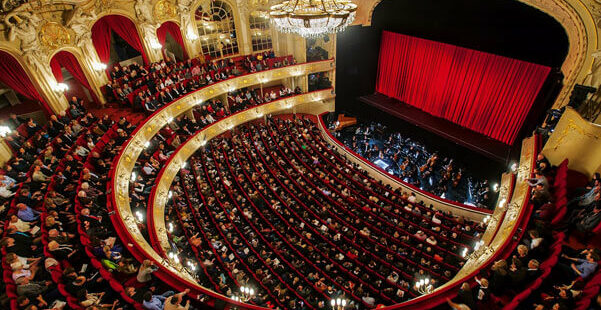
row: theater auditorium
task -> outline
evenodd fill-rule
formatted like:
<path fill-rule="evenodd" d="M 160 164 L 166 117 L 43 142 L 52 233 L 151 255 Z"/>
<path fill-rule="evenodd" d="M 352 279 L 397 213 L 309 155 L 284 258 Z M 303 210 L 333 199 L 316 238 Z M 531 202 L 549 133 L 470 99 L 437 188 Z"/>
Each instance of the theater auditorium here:
<path fill-rule="evenodd" d="M 601 7 L 600 0 L 420 0 L 3 0 L 0 4 L 0 256 L 0 310 L 200 310 L 207 309 L 286 310 L 427 310 L 601 310 Z"/>

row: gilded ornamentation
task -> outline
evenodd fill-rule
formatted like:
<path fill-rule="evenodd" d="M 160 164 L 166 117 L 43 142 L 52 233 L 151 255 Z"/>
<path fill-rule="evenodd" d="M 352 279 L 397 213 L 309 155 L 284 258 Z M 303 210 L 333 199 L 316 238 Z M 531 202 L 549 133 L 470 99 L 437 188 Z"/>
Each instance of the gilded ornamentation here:
<path fill-rule="evenodd" d="M 176 17 L 178 12 L 177 8 L 174 4 L 169 1 L 165 0 L 158 0 L 154 7 L 154 15 L 156 20 L 164 20 Z"/>
<path fill-rule="evenodd" d="M 592 133 L 588 132 L 583 128 L 575 123 L 574 119 L 569 119 L 566 127 L 562 130 L 560 134 L 554 133 L 553 137 L 557 136 L 554 144 L 552 147 L 554 151 L 561 147 L 565 139 L 571 131 L 577 131 L 581 135 L 597 140 L 600 137 Z"/>
<path fill-rule="evenodd" d="M 71 38 L 66 28 L 59 24 L 54 22 L 48 22 L 42 26 L 39 35 L 40 41 L 42 45 L 51 49 L 55 49 L 67 45 L 71 43 Z"/>

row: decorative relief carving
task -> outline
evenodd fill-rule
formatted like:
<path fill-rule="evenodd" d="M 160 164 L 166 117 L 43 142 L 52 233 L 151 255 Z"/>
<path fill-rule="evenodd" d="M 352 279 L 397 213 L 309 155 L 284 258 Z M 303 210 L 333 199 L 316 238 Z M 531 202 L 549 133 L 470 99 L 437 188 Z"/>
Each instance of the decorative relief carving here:
<path fill-rule="evenodd" d="M 573 118 L 568 120 L 568 125 L 561 131 L 552 147 L 554 151 L 561 147 L 564 141 L 568 136 L 568 135 L 574 131 L 577 131 L 580 135 L 588 137 L 593 139 L 598 140 L 600 137 L 586 130 L 574 122 Z M 555 132 L 554 136 L 557 134 Z"/>
<path fill-rule="evenodd" d="M 81 7 L 75 9 L 74 13 L 67 23 L 67 26 L 71 28 L 75 34 L 74 41 L 75 45 L 83 48 L 91 42 L 91 28 L 94 22 L 98 19 L 96 14 L 94 8 L 89 9 L 85 9 Z"/>
<path fill-rule="evenodd" d="M 174 4 L 167 0 L 158 0 L 154 6 L 154 14 L 155 20 L 163 20 L 170 19 L 176 17 L 178 13 L 178 9 Z"/>
<path fill-rule="evenodd" d="M 71 38 L 66 28 L 59 24 L 55 22 L 48 22 L 42 26 L 39 34 L 39 38 L 42 45 L 49 49 L 55 49 L 67 45 L 71 44 Z"/>
<path fill-rule="evenodd" d="M 140 22 L 145 23 L 152 23 L 156 22 L 154 21 L 152 5 L 153 0 L 136 0 L 134 6 L 135 12 L 137 17 Z"/>

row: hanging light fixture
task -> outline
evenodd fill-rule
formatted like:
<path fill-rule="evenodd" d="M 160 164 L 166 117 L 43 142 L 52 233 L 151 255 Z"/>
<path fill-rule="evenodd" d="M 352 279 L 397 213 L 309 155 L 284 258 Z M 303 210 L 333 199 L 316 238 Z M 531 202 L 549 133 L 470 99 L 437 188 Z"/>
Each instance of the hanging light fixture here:
<path fill-rule="evenodd" d="M 295 33 L 303 37 L 308 38 L 320 36 L 329 33 L 334 33 L 342 31 L 353 22 L 358 6 L 349 0 L 287 0 L 270 8 L 270 16 L 278 31 L 286 33 Z"/>

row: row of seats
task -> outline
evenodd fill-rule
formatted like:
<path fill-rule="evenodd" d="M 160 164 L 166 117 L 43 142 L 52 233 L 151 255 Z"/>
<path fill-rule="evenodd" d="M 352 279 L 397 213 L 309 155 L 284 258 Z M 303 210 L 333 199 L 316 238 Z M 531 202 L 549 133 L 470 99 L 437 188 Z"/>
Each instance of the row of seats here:
<path fill-rule="evenodd" d="M 172 189 L 174 193 L 172 205 L 167 207 L 167 222 L 175 226 L 172 235 L 177 241 L 188 240 L 191 246 L 179 245 L 184 256 L 198 259 L 202 267 L 200 273 L 214 277 L 206 285 L 219 288 L 220 292 L 232 292 L 239 281 L 251 282 L 262 294 L 255 302 L 272 305 L 285 304 L 292 308 L 319 307 L 321 302 L 342 294 L 352 298 L 354 303 L 372 308 L 376 303 L 393 304 L 417 295 L 411 282 L 422 277 L 432 277 L 432 284 L 448 280 L 459 267 L 446 261 L 443 256 L 453 257 L 458 264 L 462 259 L 457 245 L 468 248 L 465 242 L 474 240 L 473 231 L 458 231 L 466 236 L 465 240 L 447 238 L 440 234 L 444 221 L 458 224 L 454 218 L 441 214 L 432 222 L 434 211 L 424 206 L 425 213 L 409 211 L 382 185 L 376 188 L 381 194 L 353 179 L 357 169 L 322 145 L 313 135 L 317 133 L 316 126 L 308 121 L 293 122 L 276 119 L 265 125 L 237 128 L 234 138 L 214 141 L 189 164 L 192 174 L 184 170 Z M 286 270 L 280 286 L 268 286 L 261 278 L 278 276 L 275 268 Z M 369 222 L 361 225 L 364 218 L 376 218 L 396 225 L 388 227 L 389 234 Z M 440 241 L 422 240 L 414 236 L 418 228 L 440 237 Z M 320 196 L 319 192 L 323 195 L 308 206 L 300 197 Z M 343 194 L 335 182 L 348 186 Z M 203 250 L 202 244 L 211 244 L 212 252 Z M 331 165 L 320 166 L 318 158 Z M 410 258 L 422 256 L 421 261 L 416 262 Z M 319 209 L 315 202 L 326 203 Z M 247 278 L 239 278 L 242 269 Z M 370 197 L 364 197 L 362 193 L 372 193 Z M 288 297 L 280 293 L 288 290 Z M 387 202 L 379 204 L 377 198 Z M 457 253 L 450 251 L 454 246 Z"/>

